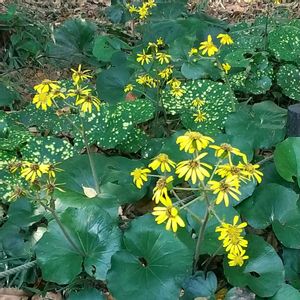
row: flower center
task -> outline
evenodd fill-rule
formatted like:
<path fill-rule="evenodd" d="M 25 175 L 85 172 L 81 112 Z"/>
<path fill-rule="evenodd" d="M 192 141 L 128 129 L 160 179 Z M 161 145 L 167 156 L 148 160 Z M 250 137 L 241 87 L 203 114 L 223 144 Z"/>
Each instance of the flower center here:
<path fill-rule="evenodd" d="M 169 207 L 167 210 L 168 217 L 176 217 L 178 214 L 178 210 L 174 207 Z"/>
<path fill-rule="evenodd" d="M 226 143 L 224 143 L 219 146 L 224 150 L 229 152 L 232 151 L 232 146 Z"/>

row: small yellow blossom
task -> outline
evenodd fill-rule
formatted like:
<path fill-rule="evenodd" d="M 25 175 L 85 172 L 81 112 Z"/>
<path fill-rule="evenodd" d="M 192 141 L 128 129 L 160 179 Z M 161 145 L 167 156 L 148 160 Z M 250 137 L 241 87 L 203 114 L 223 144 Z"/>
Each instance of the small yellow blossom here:
<path fill-rule="evenodd" d="M 173 66 L 168 66 L 168 67 L 159 72 L 158 76 L 159 75 L 162 79 L 168 79 L 173 72 Z"/>
<path fill-rule="evenodd" d="M 188 53 L 189 56 L 194 56 L 192 55 L 198 54 L 198 49 L 196 48 L 191 48 L 189 52 Z"/>
<path fill-rule="evenodd" d="M 157 52 L 156 55 L 156 59 L 161 63 L 159 64 L 170 63 L 171 55 L 161 52 Z"/>
<path fill-rule="evenodd" d="M 154 0 L 149 0 L 145 2 L 145 5 L 150 8 L 152 8 L 156 6 L 157 6 Z"/>
<path fill-rule="evenodd" d="M 91 113 L 92 111 L 93 106 L 95 106 L 96 110 L 99 111 L 100 109 L 100 100 L 96 97 L 92 95 L 87 95 L 80 98 L 81 99 L 76 100 L 75 105 L 80 106 L 81 106 L 81 111 L 83 112 L 87 112 Z"/>
<path fill-rule="evenodd" d="M 54 99 L 59 98 L 66 99 L 66 95 L 62 92 L 62 89 L 52 89 L 50 93 L 49 92 L 51 99 Z"/>
<path fill-rule="evenodd" d="M 239 190 L 239 180 L 235 177 L 228 177 L 220 181 L 209 181 L 208 183 L 213 194 L 218 194 L 216 199 L 216 203 L 217 205 L 224 201 L 226 207 L 230 206 L 229 205 L 229 195 L 236 200 L 239 201 L 239 199 L 238 195 L 241 195 L 241 192 Z"/>
<path fill-rule="evenodd" d="M 233 40 L 230 35 L 226 34 L 220 34 L 216 37 L 219 39 L 220 39 L 220 43 L 223 45 L 228 45 L 233 44 Z"/>
<path fill-rule="evenodd" d="M 211 145 L 210 147 L 216 150 L 215 152 L 215 156 L 217 157 L 224 158 L 229 157 L 229 163 L 233 163 L 231 161 L 231 154 L 234 154 L 243 158 L 244 160 L 246 156 L 246 155 L 242 153 L 239 149 L 231 146 L 230 144 L 226 143 L 222 143 L 220 146 L 216 145 Z"/>
<path fill-rule="evenodd" d="M 228 262 L 229 266 L 233 266 L 231 267 L 238 266 L 243 266 L 245 260 L 249 259 L 249 256 L 245 255 L 244 255 L 246 251 L 242 249 L 240 253 L 229 253 L 228 256 L 229 261 Z"/>
<path fill-rule="evenodd" d="M 151 172 L 148 168 L 137 168 L 129 174 L 133 176 L 133 181 L 136 186 L 137 186 L 140 190 L 143 185 L 148 179 L 148 173 L 152 173 Z"/>
<path fill-rule="evenodd" d="M 200 107 L 204 105 L 205 103 L 206 102 L 198 97 L 196 98 L 192 101 L 192 105 L 195 107 Z"/>
<path fill-rule="evenodd" d="M 179 79 L 174 78 L 170 79 L 167 83 L 169 85 L 173 88 L 174 87 L 179 87 L 181 85 L 181 81 L 177 80 Z"/>
<path fill-rule="evenodd" d="M 157 155 L 149 165 L 149 167 L 155 170 L 159 168 L 161 169 L 161 172 L 166 172 L 164 171 L 171 172 L 171 167 L 175 168 L 176 164 L 174 161 L 170 160 L 168 155 L 163 153 L 162 153 L 158 155 Z"/>
<path fill-rule="evenodd" d="M 281 4 L 282 0 L 273 0 L 274 2 L 274 4 L 279 5 Z"/>
<path fill-rule="evenodd" d="M 157 182 L 155 187 L 153 190 L 153 195 L 152 200 L 154 200 L 156 204 L 162 201 L 168 197 L 167 190 L 168 192 L 168 186 L 173 180 L 173 176 L 168 176 L 170 177 L 165 178 L 167 177 L 160 178 Z"/>
<path fill-rule="evenodd" d="M 191 178 L 193 184 L 196 184 L 197 180 L 203 181 L 205 177 L 210 177 L 210 175 L 207 169 L 213 169 L 211 168 L 213 167 L 206 163 L 201 162 L 200 159 L 201 159 L 207 155 L 209 153 L 203 153 L 199 155 L 198 156 L 198 157 L 192 160 L 187 160 L 179 162 L 176 169 L 176 174 L 178 174 L 178 177 L 181 178 L 185 176 L 184 180 L 187 181 Z"/>
<path fill-rule="evenodd" d="M 193 114 L 193 117 L 195 117 L 194 122 L 198 123 L 199 122 L 204 122 L 207 118 L 205 113 L 199 110 L 198 109 L 197 113 Z"/>
<path fill-rule="evenodd" d="M 175 98 L 179 98 L 183 96 L 183 95 L 186 91 L 185 89 L 180 87 L 181 86 L 172 86 L 172 88 L 170 92 L 172 96 L 177 97 Z"/>
<path fill-rule="evenodd" d="M 149 41 L 147 48 L 147 50 L 152 49 L 156 52 L 158 51 L 158 45 L 156 43 L 150 42 Z"/>
<path fill-rule="evenodd" d="M 199 132 L 187 131 L 183 136 L 179 136 L 176 140 L 176 144 L 180 144 L 180 151 L 184 150 L 186 152 L 193 153 L 197 150 L 198 151 L 200 151 L 208 146 L 210 142 L 214 142 L 214 140 L 210 137 L 203 135 Z"/>
<path fill-rule="evenodd" d="M 81 65 L 80 63 L 77 70 L 71 69 L 72 73 L 72 78 L 75 85 L 76 85 L 85 80 L 89 78 L 93 78 L 91 77 L 93 76 L 86 74 L 92 71 L 90 70 L 81 70 Z"/>
<path fill-rule="evenodd" d="M 164 45 L 164 41 L 161 37 L 156 40 L 156 44 L 159 46 L 163 46 Z"/>
<path fill-rule="evenodd" d="M 144 49 L 143 51 L 142 49 L 142 53 L 141 54 L 137 54 L 137 62 L 141 63 L 142 66 L 144 63 L 149 64 L 151 61 L 153 57 L 152 58 L 152 54 L 146 54 Z"/>
<path fill-rule="evenodd" d="M 229 164 L 220 165 L 217 169 L 215 173 L 223 178 L 226 177 L 236 177 L 240 180 L 245 181 L 245 179 L 248 179 L 248 173 L 246 176 L 244 171 L 244 174 L 242 170 L 239 166 L 238 166 L 228 163 Z"/>
<path fill-rule="evenodd" d="M 68 92 L 67 96 L 71 97 L 75 97 L 75 100 L 78 101 L 83 98 L 90 94 L 92 90 L 87 87 L 88 86 L 82 87 L 78 86 L 80 85 L 75 85 L 77 86 L 73 89 L 70 89 Z"/>
<path fill-rule="evenodd" d="M 14 159 L 10 161 L 6 164 L 8 165 L 6 166 L 9 172 L 14 173 L 20 169 L 21 169 L 21 168 L 23 164 L 22 162 L 17 160 L 18 159 Z"/>
<path fill-rule="evenodd" d="M 218 48 L 213 43 L 211 35 L 208 35 L 207 41 L 201 42 L 200 45 L 199 50 L 202 50 L 202 55 L 208 54 L 208 56 L 212 56 L 216 53 L 218 52 Z"/>
<path fill-rule="evenodd" d="M 156 216 L 155 220 L 157 224 L 161 224 L 166 221 L 167 221 L 166 226 L 166 230 L 170 230 L 172 228 L 173 232 L 177 232 L 178 228 L 178 224 L 181 227 L 185 227 L 185 224 L 181 217 L 179 216 L 177 208 L 173 206 L 171 199 L 167 197 L 163 204 L 166 206 L 162 207 L 154 207 L 153 210 L 152 215 Z"/>
<path fill-rule="evenodd" d="M 231 65 L 228 63 L 223 63 L 222 66 L 223 69 L 226 74 L 228 74 L 228 73 L 231 69 Z"/>
<path fill-rule="evenodd" d="M 41 177 L 43 173 L 44 174 L 48 173 L 49 169 L 49 165 L 47 164 L 31 163 L 26 161 L 22 163 L 21 176 L 22 177 L 26 178 L 24 179 L 33 183 L 37 177 Z"/>
<path fill-rule="evenodd" d="M 41 106 L 41 109 L 46 111 L 48 107 L 51 107 L 53 103 L 52 100 L 51 94 L 49 93 L 38 93 L 33 97 L 33 101 L 32 101 L 36 106 L 36 108 L 40 108 Z"/>
<path fill-rule="evenodd" d="M 146 19 L 149 14 L 148 6 L 147 6 L 145 2 L 138 10 L 139 18 L 142 20 Z"/>
<path fill-rule="evenodd" d="M 133 14 L 131 13 L 137 13 L 138 11 L 137 7 L 136 7 L 133 5 L 127 4 L 126 7 L 128 9 L 129 13 Z"/>
<path fill-rule="evenodd" d="M 126 85 L 124 88 L 124 92 L 127 93 L 133 90 L 134 89 L 134 85 L 130 84 Z"/>
<path fill-rule="evenodd" d="M 255 178 L 258 183 L 261 183 L 263 174 L 262 172 L 258 170 L 261 167 L 257 164 L 246 163 L 244 164 L 240 162 L 237 167 L 241 170 L 241 173 L 249 179 L 253 179 L 252 180 Z"/>
<path fill-rule="evenodd" d="M 53 89 L 60 89 L 60 87 L 57 83 L 59 82 L 57 81 L 53 81 L 46 79 L 42 81 L 43 82 L 39 84 L 35 86 L 34 85 L 34 90 L 35 90 L 39 93 L 47 93 Z"/>

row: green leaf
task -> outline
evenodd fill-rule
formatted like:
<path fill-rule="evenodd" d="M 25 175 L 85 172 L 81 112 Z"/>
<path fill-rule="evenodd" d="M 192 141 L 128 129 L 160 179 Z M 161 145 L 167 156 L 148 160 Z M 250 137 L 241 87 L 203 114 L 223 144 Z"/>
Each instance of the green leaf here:
<path fill-rule="evenodd" d="M 240 213 L 246 218 L 248 223 L 253 227 L 259 229 L 264 229 L 272 224 L 275 235 L 284 246 L 288 247 L 300 249 L 300 211 L 297 204 L 299 197 L 293 190 L 273 183 L 263 185 L 256 190 L 252 197 L 249 198 L 240 205 L 239 208 Z"/>
<path fill-rule="evenodd" d="M 149 182 L 145 183 L 143 189 L 138 189 L 133 183 L 130 172 L 136 168 L 143 166 L 143 161 L 133 160 L 117 156 L 109 157 L 99 154 L 95 155 L 91 155 L 99 184 L 100 191 L 100 195 L 93 200 L 97 200 L 97 204 L 101 205 L 101 201 L 103 201 L 105 205 L 108 200 L 112 204 L 110 205 L 117 207 L 122 203 L 127 203 L 134 202 L 142 198 L 145 194 Z M 63 162 L 58 166 L 64 171 L 57 173 L 57 183 L 64 183 L 63 190 L 70 191 L 77 193 L 79 198 L 77 202 L 80 201 L 83 206 L 86 204 L 82 201 L 85 196 L 86 202 L 91 200 L 84 194 L 84 188 L 91 188 L 96 190 L 95 184 L 87 155 L 83 155 L 79 156 L 76 156 Z M 60 193 L 60 199 L 68 203 L 74 196 L 67 193 Z M 76 203 L 76 198 L 72 200 Z M 80 195 L 84 197 L 79 197 Z"/>
<path fill-rule="evenodd" d="M 289 283 L 293 286 L 298 289 L 300 289 L 300 250 L 297 249 L 293 249 L 283 248 L 283 260 L 285 271 L 285 277 L 288 283 Z"/>
<path fill-rule="evenodd" d="M 120 300 L 134 299 L 139 300 L 155 300 L 158 296 L 162 299 L 177 299 L 185 276 L 190 272 L 192 261 L 192 253 L 194 246 L 189 234 L 182 228 L 175 234 L 169 231 L 166 231 L 163 225 L 157 225 L 152 216 L 147 215 L 133 220 L 130 229 L 124 233 L 124 245 L 125 249 L 116 253 L 112 259 L 112 265 L 107 278 L 108 287 L 114 297 Z"/>
<path fill-rule="evenodd" d="M 270 300 L 280 300 L 285 299 L 292 300 L 296 300 L 300 299 L 300 292 L 291 286 L 287 284 L 284 284 L 273 297 L 270 298 Z"/>
<path fill-rule="evenodd" d="M 0 81 L 0 107 L 3 106 L 8 106 L 12 105 L 15 100 L 19 99 L 19 96 L 17 92 L 11 89 L 10 89 L 2 83 Z"/>
<path fill-rule="evenodd" d="M 299 85 L 300 77 L 300 69 L 293 65 L 286 64 L 288 65 L 282 65 L 279 70 L 277 74 L 277 81 L 278 85 L 282 88 L 283 93 L 287 96 L 295 100 L 300 101 L 300 89 Z"/>
<path fill-rule="evenodd" d="M 286 114 L 286 110 L 269 101 L 266 101 L 249 106 L 242 105 L 237 112 L 230 115 L 227 120 L 225 126 L 227 134 L 238 136 L 246 141 L 251 142 L 254 149 L 263 148 L 269 148 L 282 140 L 285 136 Z"/>
<path fill-rule="evenodd" d="M 194 275 L 190 276 L 184 283 L 183 286 L 184 292 L 184 296 L 181 298 L 184 300 L 193 300 L 198 297 L 212 297 L 216 291 L 217 287 L 217 279 L 216 275 L 212 272 L 210 271 L 206 274 L 202 271 L 198 271 Z"/>
<path fill-rule="evenodd" d="M 59 284 L 66 284 L 72 281 L 84 269 L 89 275 L 101 280 L 105 280 L 107 271 L 110 267 L 111 256 L 120 248 L 120 232 L 108 214 L 101 209 L 96 207 L 78 209 L 74 208 L 68 208 L 60 217 L 61 222 L 73 241 L 77 247 L 84 255 L 84 256 L 68 242 L 57 222 L 54 220 L 49 223 L 48 230 L 37 244 L 36 251 L 37 260 L 42 272 L 44 280 L 55 282 Z M 60 266 L 64 266 L 63 271 Z"/>
<path fill-rule="evenodd" d="M 96 84 L 98 94 L 101 99 L 107 102 L 114 104 L 125 100 L 124 88 L 129 82 L 130 77 L 132 74 L 132 69 L 123 64 L 123 65 L 116 67 L 111 67 L 110 69 L 102 71 L 98 76 Z"/>
<path fill-rule="evenodd" d="M 98 290 L 94 288 L 88 288 L 77 292 L 72 292 L 67 299 L 68 300 L 103 300 L 105 299 L 102 293 Z"/>
<path fill-rule="evenodd" d="M 93 61 L 92 56 L 92 51 L 94 36 L 96 32 L 97 27 L 94 23 L 81 19 L 77 19 L 73 20 L 67 20 L 59 27 L 54 31 L 54 37 L 55 43 L 49 44 L 49 53 L 50 57 L 54 58 L 58 64 L 68 66 L 77 65 L 81 63 Z"/>
<path fill-rule="evenodd" d="M 230 91 L 227 86 L 221 83 L 208 80 L 199 80 L 195 81 L 189 81 L 181 85 L 186 91 L 182 97 L 176 98 L 171 95 L 170 91 L 166 90 L 162 91 L 162 101 L 169 114 L 181 114 L 182 121 L 185 128 L 197 131 L 205 132 L 209 133 L 217 131 L 223 128 L 225 120 L 226 120 L 229 113 L 232 109 L 232 104 L 230 100 Z M 199 123 L 195 123 L 193 114 L 196 113 L 196 109 L 192 105 L 192 101 L 198 97 L 206 101 L 201 110 L 206 114 L 206 120 Z"/>
<path fill-rule="evenodd" d="M 216 68 L 213 63 L 212 61 L 204 60 L 195 62 L 186 62 L 182 64 L 181 71 L 182 75 L 186 78 L 196 80 L 194 79 L 207 78 L 212 73 L 216 73 Z"/>
<path fill-rule="evenodd" d="M 242 267 L 229 267 L 227 260 L 224 260 L 224 273 L 229 283 L 234 286 L 243 287 L 247 286 L 257 295 L 261 297 L 271 297 L 277 292 L 284 282 L 284 271 L 281 259 L 273 248 L 260 237 L 253 235 L 247 235 L 246 238 L 249 242 L 247 250 L 247 254 L 249 258 Z"/>
<path fill-rule="evenodd" d="M 4 138 L 0 138 L 0 150 L 9 151 L 14 151 L 20 149 L 27 141 L 31 136 L 30 132 L 23 129 L 23 128 L 15 126 L 10 126 L 9 129 L 8 134 Z"/>
<path fill-rule="evenodd" d="M 290 137 L 285 140 L 276 146 L 274 154 L 274 158 L 276 169 L 280 175 L 282 177 L 286 180 L 290 182 L 294 182 L 294 176 L 297 181 L 300 188 L 300 158 L 299 153 L 300 141 L 300 137 Z"/>
<path fill-rule="evenodd" d="M 21 152 L 24 160 L 34 161 L 48 163 L 55 163 L 60 162 L 69 158 L 74 155 L 74 151 L 73 147 L 70 143 L 65 140 L 57 138 L 50 136 L 45 137 L 32 137 L 28 142 L 25 147 L 22 148 Z"/>
<path fill-rule="evenodd" d="M 296 27 L 290 26 L 281 26 L 270 32 L 268 36 L 269 48 L 273 53 L 278 60 L 282 60 L 292 62 L 298 62 L 300 57 L 300 29 Z"/>

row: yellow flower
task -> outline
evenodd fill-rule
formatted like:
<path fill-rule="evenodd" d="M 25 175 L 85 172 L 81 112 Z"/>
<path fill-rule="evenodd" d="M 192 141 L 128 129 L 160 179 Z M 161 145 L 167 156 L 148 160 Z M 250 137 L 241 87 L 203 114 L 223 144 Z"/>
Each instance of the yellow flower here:
<path fill-rule="evenodd" d="M 181 227 L 185 227 L 185 224 L 181 217 L 179 216 L 177 208 L 173 206 L 171 199 L 167 197 L 163 204 L 166 206 L 164 207 L 154 207 L 153 210 L 152 215 L 156 216 L 155 221 L 159 224 L 163 223 L 163 222 L 167 221 L 166 226 L 166 230 L 170 230 L 172 228 L 173 232 L 176 232 L 178 228 L 178 224 Z"/>
<path fill-rule="evenodd" d="M 235 177 L 228 177 L 220 181 L 209 181 L 208 183 L 210 186 L 210 188 L 213 192 L 213 194 L 218 194 L 216 199 L 216 203 L 217 205 L 224 201 L 226 207 L 230 206 L 229 205 L 229 195 L 233 197 L 235 200 L 239 201 L 239 197 L 236 194 L 241 195 L 240 191 L 239 190 L 239 180 Z"/>
<path fill-rule="evenodd" d="M 238 225 L 237 224 L 239 220 L 239 216 L 234 216 L 233 220 L 233 224 L 226 223 L 222 223 L 220 226 L 216 227 L 215 232 L 219 232 L 221 234 L 218 238 L 219 240 L 223 240 L 223 246 L 227 252 L 234 253 L 239 253 L 243 250 L 243 246 L 245 249 L 248 245 L 248 241 L 244 239 L 244 237 L 240 235 L 243 231 L 243 230 L 247 225 L 246 221 Z"/>
<path fill-rule="evenodd" d="M 228 63 L 223 63 L 222 66 L 223 69 L 226 74 L 228 74 L 228 73 L 231 69 L 231 65 Z"/>
<path fill-rule="evenodd" d="M 220 39 L 220 43 L 223 45 L 228 45 L 233 44 L 233 41 L 230 35 L 226 34 L 220 34 L 216 37 L 219 39 Z"/>
<path fill-rule="evenodd" d="M 132 13 L 130 14 L 137 12 L 138 12 L 137 6 L 136 8 L 134 5 L 127 4 L 126 7 L 128 9 L 129 13 Z"/>
<path fill-rule="evenodd" d="M 182 84 L 181 83 L 178 79 L 174 78 L 173 78 L 166 83 L 172 87 L 172 88 L 177 87 L 178 87 Z"/>
<path fill-rule="evenodd" d="M 170 92 L 172 96 L 177 97 L 175 98 L 179 98 L 182 97 L 185 92 L 186 92 L 184 88 L 182 88 L 179 86 L 173 86 Z"/>
<path fill-rule="evenodd" d="M 281 4 L 282 0 L 274 0 L 274 4 L 278 5 Z"/>
<path fill-rule="evenodd" d="M 188 53 L 189 57 L 190 56 L 194 55 L 198 53 L 198 49 L 196 48 L 191 48 L 189 52 Z"/>
<path fill-rule="evenodd" d="M 24 179 L 33 183 L 37 177 L 41 177 L 42 175 L 43 174 L 48 173 L 49 169 L 49 165 L 48 164 L 44 164 L 32 163 L 26 161 L 22 163 L 21 176 L 22 177 L 26 178 Z"/>
<path fill-rule="evenodd" d="M 156 55 L 156 59 L 161 63 L 159 64 L 170 63 L 171 55 L 161 52 L 157 52 Z"/>
<path fill-rule="evenodd" d="M 40 94 L 36 94 L 33 98 L 33 99 L 32 103 L 36 105 L 36 108 L 41 108 L 46 111 L 48 107 L 51 107 L 53 103 L 52 101 L 51 94 L 49 93 L 38 93 Z"/>
<path fill-rule="evenodd" d="M 61 169 L 56 167 L 56 164 L 49 164 L 48 167 L 48 174 L 50 178 L 55 178 L 56 176 L 56 172 L 60 172 L 63 170 Z"/>
<path fill-rule="evenodd" d="M 168 197 L 167 190 L 168 192 L 168 184 L 172 182 L 173 180 L 173 176 L 168 176 L 170 177 L 165 178 L 167 177 L 160 178 L 157 182 L 155 187 L 153 190 L 153 195 L 152 200 L 154 200 L 156 204 L 162 201 Z"/>
<path fill-rule="evenodd" d="M 71 69 L 72 73 L 72 77 L 73 81 L 75 84 L 76 85 L 83 81 L 84 80 L 89 78 L 93 78 L 91 77 L 93 76 L 86 74 L 92 71 L 90 70 L 81 70 L 81 65 L 80 63 L 77 70 Z"/>
<path fill-rule="evenodd" d="M 201 162 L 200 159 L 201 159 L 207 155 L 209 153 L 202 153 L 196 158 L 192 160 L 187 160 L 179 162 L 177 166 L 176 171 L 175 173 L 178 174 L 178 177 L 181 178 L 185 176 L 184 180 L 187 181 L 191 178 L 193 184 L 197 183 L 197 179 L 201 180 L 200 181 L 204 180 L 204 177 L 209 177 L 210 175 L 208 171 L 204 168 L 213 169 L 211 168 L 213 167 L 206 163 Z"/>
<path fill-rule="evenodd" d="M 134 85 L 130 84 L 126 85 L 124 88 L 124 92 L 127 93 L 133 90 L 134 89 Z"/>
<path fill-rule="evenodd" d="M 201 42 L 200 45 L 199 50 L 202 50 L 202 55 L 208 54 L 208 56 L 212 56 L 216 53 L 218 52 L 218 48 L 213 43 L 211 35 L 208 35 L 207 41 Z"/>
<path fill-rule="evenodd" d="M 205 100 L 203 100 L 198 97 L 196 98 L 192 101 L 192 105 L 195 107 L 200 107 L 204 105 L 205 104 Z"/>
<path fill-rule="evenodd" d="M 139 75 L 137 79 L 136 78 L 136 82 L 142 85 L 146 84 L 147 82 L 147 75 Z"/>
<path fill-rule="evenodd" d="M 53 89 L 60 89 L 60 86 L 56 83 L 58 83 L 57 81 L 53 81 L 46 79 L 44 80 L 43 80 L 41 84 L 34 86 L 34 90 L 35 90 L 39 93 L 47 93 Z"/>
<path fill-rule="evenodd" d="M 129 174 L 133 176 L 133 181 L 136 186 L 140 189 L 144 185 L 142 184 L 148 180 L 148 173 L 152 173 L 151 172 L 148 168 L 137 168 Z"/>
<path fill-rule="evenodd" d="M 87 112 L 91 113 L 92 111 L 92 107 L 95 106 L 96 110 L 99 111 L 100 109 L 100 100 L 96 97 L 92 95 L 84 95 L 86 96 L 82 96 L 80 99 L 76 100 L 75 105 L 80 106 L 81 106 L 81 111 L 83 112 Z"/>
<path fill-rule="evenodd" d="M 71 97 L 75 97 L 75 100 L 78 101 L 83 98 L 90 94 L 91 93 L 91 89 L 88 89 L 87 86 L 86 86 L 82 88 L 81 87 L 77 85 L 74 89 L 70 89 L 68 92 L 67 96 Z"/>
<path fill-rule="evenodd" d="M 176 144 L 180 144 L 180 151 L 184 150 L 186 152 L 193 153 L 197 150 L 200 151 L 208 146 L 210 142 L 214 142 L 214 141 L 211 137 L 205 136 L 198 132 L 188 131 L 182 136 L 179 136 L 176 140 Z"/>
<path fill-rule="evenodd" d="M 146 3 L 144 4 L 150 8 L 157 6 L 154 0 L 147 0 L 149 1 L 145 2 Z"/>
<path fill-rule="evenodd" d="M 147 50 L 152 49 L 156 52 L 158 51 L 158 45 L 156 43 L 150 42 L 149 41 L 147 48 Z"/>
<path fill-rule="evenodd" d="M 257 169 L 261 167 L 257 164 L 255 164 L 247 163 L 243 164 L 240 162 L 237 167 L 241 170 L 241 173 L 249 179 L 253 179 L 252 180 L 255 178 L 259 184 L 260 182 L 261 184 L 262 180 L 263 173 Z"/>
<path fill-rule="evenodd" d="M 229 161 L 231 164 L 231 154 L 234 154 L 243 158 L 244 159 L 246 159 L 246 155 L 242 153 L 239 149 L 231 146 L 230 144 L 226 143 L 222 143 L 220 146 L 216 145 L 211 145 L 210 148 L 212 148 L 216 150 L 215 152 L 215 156 L 217 157 L 224 158 L 229 157 Z"/>
<path fill-rule="evenodd" d="M 59 98 L 66 99 L 66 97 L 62 91 L 62 89 L 52 89 L 50 93 L 50 97 L 53 99 Z"/>
<path fill-rule="evenodd" d="M 20 169 L 23 165 L 23 163 L 22 162 L 15 159 L 12 160 L 7 163 L 7 168 L 9 172 L 14 173 Z"/>
<path fill-rule="evenodd" d="M 206 119 L 206 115 L 205 113 L 200 111 L 199 109 L 197 112 L 198 113 L 193 114 L 193 117 L 195 117 L 194 121 L 196 122 L 196 123 L 205 121 L 207 118 Z"/>
<path fill-rule="evenodd" d="M 138 10 L 139 17 L 141 20 L 146 19 L 149 14 L 148 7 L 145 2 Z"/>
<path fill-rule="evenodd" d="M 229 263 L 228 261 L 229 266 L 243 266 L 245 260 L 249 259 L 249 256 L 245 255 L 244 255 L 246 251 L 242 249 L 240 253 L 229 253 L 228 255 Z"/>
<path fill-rule="evenodd" d="M 167 67 L 161 71 L 160 71 L 158 75 L 163 79 L 168 79 L 171 74 L 172 76 L 173 70 L 173 66 L 169 66 Z"/>
<path fill-rule="evenodd" d="M 151 61 L 153 57 L 152 58 L 152 54 L 146 54 L 144 49 L 143 51 L 142 49 L 142 53 L 141 54 L 137 54 L 137 62 L 141 63 L 142 66 L 144 63 L 149 64 Z"/>
<path fill-rule="evenodd" d="M 223 178 L 226 177 L 236 177 L 241 180 L 247 179 L 249 177 L 243 173 L 240 167 L 227 163 L 229 164 L 220 165 L 217 169 L 215 173 Z"/>
<path fill-rule="evenodd" d="M 164 45 L 164 41 L 161 37 L 156 40 L 156 44 L 159 46 L 163 46 Z"/>
<path fill-rule="evenodd" d="M 162 153 L 158 155 L 157 155 L 149 165 L 149 167 L 153 169 L 154 170 L 158 169 L 160 166 L 161 172 L 166 172 L 164 171 L 171 172 L 171 167 L 175 168 L 176 164 L 174 161 L 170 160 L 167 154 Z"/>

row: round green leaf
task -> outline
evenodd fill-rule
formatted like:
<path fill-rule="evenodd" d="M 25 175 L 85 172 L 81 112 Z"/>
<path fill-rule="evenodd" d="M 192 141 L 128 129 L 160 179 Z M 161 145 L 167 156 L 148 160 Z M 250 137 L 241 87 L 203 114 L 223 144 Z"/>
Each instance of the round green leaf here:
<path fill-rule="evenodd" d="M 300 69 L 293 65 L 286 64 L 288 65 L 282 65 L 279 70 L 277 74 L 277 81 L 278 85 L 282 88 L 283 93 L 287 96 L 295 100 L 300 101 L 300 89 L 299 85 L 300 77 Z"/>
<path fill-rule="evenodd" d="M 270 300 L 280 300 L 284 299 L 293 300 L 299 300 L 300 298 L 300 292 L 291 286 L 287 284 L 284 284 L 273 297 L 270 298 Z"/>
<path fill-rule="evenodd" d="M 227 258 L 224 262 L 224 273 L 229 283 L 234 286 L 243 287 L 247 286 L 257 295 L 261 297 L 271 297 L 277 292 L 284 282 L 284 271 L 282 261 L 273 248 L 260 237 L 253 235 L 247 235 L 246 238 L 249 242 L 247 250 L 247 254 L 249 258 L 242 267 L 231 267 L 228 265 Z"/>
<path fill-rule="evenodd" d="M 120 232 L 117 226 L 113 223 L 111 218 L 106 212 L 99 208 L 94 207 L 88 208 L 68 208 L 65 212 L 60 215 L 61 222 L 75 244 L 77 248 L 76 250 L 66 238 L 55 220 L 51 221 L 49 224 L 48 230 L 37 244 L 36 251 L 37 261 L 42 271 L 43 279 L 61 284 L 66 284 L 70 282 L 80 273 L 84 270 L 91 276 L 95 276 L 96 279 L 105 280 L 107 271 L 110 267 L 111 256 L 120 248 Z"/>
<path fill-rule="evenodd" d="M 252 107 L 243 105 L 239 107 L 238 111 L 230 115 L 227 120 L 225 126 L 227 134 L 238 136 L 246 141 L 251 142 L 254 149 L 263 148 L 268 148 L 281 141 L 285 137 L 286 114 L 286 110 L 281 108 L 272 102 L 270 101 L 266 101 L 252 105 Z"/>
<path fill-rule="evenodd" d="M 247 220 L 250 225 L 255 228 L 263 229 L 272 224 L 274 232 L 278 239 L 287 247 L 300 248 L 300 211 L 297 204 L 299 197 L 292 189 L 273 183 L 269 183 L 261 186 L 255 191 L 254 195 L 243 202 L 239 207 L 239 211 Z"/>
<path fill-rule="evenodd" d="M 300 157 L 299 153 L 300 145 L 300 137 L 290 137 L 285 140 L 276 146 L 274 154 L 274 158 L 276 169 L 280 175 L 286 180 L 290 182 L 294 182 L 294 177 L 295 177 L 300 187 Z"/>
<path fill-rule="evenodd" d="M 300 251 L 299 249 L 295 249 L 283 248 L 283 260 L 285 271 L 285 277 L 288 283 L 292 284 L 291 285 L 299 290 L 300 288 Z"/>
<path fill-rule="evenodd" d="M 166 231 L 164 225 L 157 225 L 152 216 L 148 215 L 133 220 L 130 229 L 124 233 L 124 243 L 125 249 L 116 253 L 112 259 L 112 266 L 108 274 L 108 287 L 114 297 L 119 300 L 135 299 L 140 300 L 175 299 L 179 297 L 181 287 L 185 276 L 189 273 L 191 269 L 194 244 L 189 235 L 184 229 L 180 229 L 176 234 L 170 231 Z"/>
<path fill-rule="evenodd" d="M 72 292 L 67 299 L 68 300 L 103 300 L 105 299 L 102 293 L 98 290 L 94 288 L 88 288 L 90 289 L 85 289 L 78 292 Z"/>
<path fill-rule="evenodd" d="M 277 59 L 281 60 L 290 61 L 298 61 L 300 54 L 300 29 L 296 27 L 290 26 L 281 26 L 270 32 L 268 36 L 269 41 L 269 49 L 273 52 Z"/>

